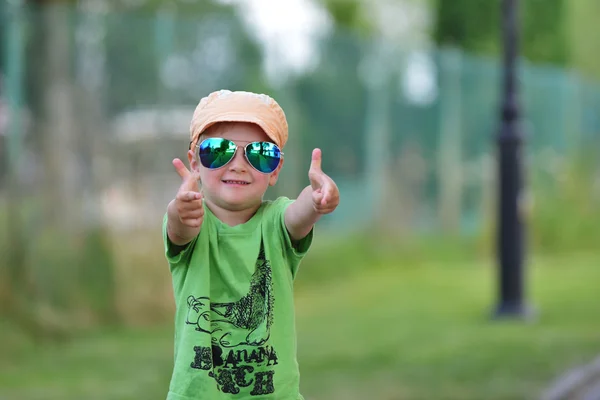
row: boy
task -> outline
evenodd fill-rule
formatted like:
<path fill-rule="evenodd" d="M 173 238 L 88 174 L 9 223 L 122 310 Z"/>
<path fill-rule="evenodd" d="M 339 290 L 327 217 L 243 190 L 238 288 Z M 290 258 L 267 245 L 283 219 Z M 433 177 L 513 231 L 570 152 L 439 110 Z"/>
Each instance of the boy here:
<path fill-rule="evenodd" d="M 276 183 L 283 164 L 283 149 L 288 137 L 288 126 L 284 112 L 271 97 L 253 93 L 221 90 L 201 100 L 194 113 L 190 128 L 189 171 L 179 159 L 172 161 L 183 182 L 175 198 L 169 203 L 163 226 L 163 238 L 172 276 L 176 306 L 175 327 L 175 363 L 167 400 L 202 399 L 262 399 L 295 400 L 303 399 L 299 392 L 299 372 L 296 356 L 296 340 L 293 301 L 293 283 L 299 264 L 311 245 L 314 225 L 322 215 L 334 211 L 339 202 L 339 191 L 333 180 L 321 171 L 321 151 L 314 149 L 309 174 L 310 183 L 294 201 L 282 197 L 274 201 L 262 201 L 265 190 Z"/>

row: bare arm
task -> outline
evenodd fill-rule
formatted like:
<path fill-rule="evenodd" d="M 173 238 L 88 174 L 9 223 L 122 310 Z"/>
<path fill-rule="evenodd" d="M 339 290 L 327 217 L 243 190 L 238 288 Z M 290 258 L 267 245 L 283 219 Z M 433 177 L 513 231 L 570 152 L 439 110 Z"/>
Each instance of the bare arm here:
<path fill-rule="evenodd" d="M 311 166 L 309 172 L 309 178 L 312 185 L 305 187 L 296 200 L 286 209 L 285 216 L 285 225 L 292 239 L 297 241 L 302 239 L 308 235 L 316 222 L 320 219 L 322 215 L 333 212 L 339 203 L 339 191 L 334 181 L 321 170 L 321 152 L 318 148 L 313 151 Z"/>
<path fill-rule="evenodd" d="M 317 213 L 313 206 L 312 193 L 313 191 L 311 186 L 307 186 L 293 203 L 288 206 L 285 215 L 285 221 L 286 227 L 292 239 L 297 241 L 302 239 L 308 235 L 316 222 L 321 218 L 321 214 Z"/>

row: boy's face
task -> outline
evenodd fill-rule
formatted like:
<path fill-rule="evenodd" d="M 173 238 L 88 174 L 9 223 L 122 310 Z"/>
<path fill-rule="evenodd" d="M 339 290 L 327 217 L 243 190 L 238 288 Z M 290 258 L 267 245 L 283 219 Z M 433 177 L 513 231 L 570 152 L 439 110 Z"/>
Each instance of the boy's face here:
<path fill-rule="evenodd" d="M 201 140 L 213 137 L 224 138 L 235 142 L 238 148 L 234 157 L 229 163 L 219 169 L 210 169 L 203 166 L 199 161 L 197 155 L 198 148 L 193 149 L 188 152 L 188 157 L 191 169 L 199 171 L 203 194 L 206 200 L 223 209 L 237 211 L 259 206 L 268 187 L 274 185 L 278 178 L 279 172 L 283 164 L 283 158 L 275 171 L 269 174 L 265 174 L 258 171 L 249 164 L 244 155 L 244 146 L 251 142 L 263 141 L 272 142 L 261 128 L 256 125 L 248 123 L 222 123 L 215 125 L 203 133 Z"/>

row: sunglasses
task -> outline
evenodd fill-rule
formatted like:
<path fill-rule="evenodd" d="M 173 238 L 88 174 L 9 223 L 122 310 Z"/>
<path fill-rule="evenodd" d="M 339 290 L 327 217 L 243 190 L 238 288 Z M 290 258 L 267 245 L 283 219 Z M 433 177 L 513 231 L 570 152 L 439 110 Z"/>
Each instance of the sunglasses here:
<path fill-rule="evenodd" d="M 221 168 L 230 162 L 235 156 L 238 146 L 232 141 L 222 138 L 207 138 L 197 145 L 199 158 L 202 165 L 207 168 L 212 169 L 216 169 Z M 270 142 L 251 142 L 244 146 L 244 155 L 249 164 L 258 171 L 265 174 L 272 173 L 279 165 L 283 154 L 278 146 Z"/>

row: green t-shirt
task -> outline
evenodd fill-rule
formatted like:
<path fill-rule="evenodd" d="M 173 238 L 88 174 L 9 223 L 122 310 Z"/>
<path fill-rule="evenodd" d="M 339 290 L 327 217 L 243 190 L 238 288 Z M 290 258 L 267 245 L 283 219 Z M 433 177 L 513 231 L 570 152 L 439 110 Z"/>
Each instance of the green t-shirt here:
<path fill-rule="evenodd" d="M 284 211 L 293 200 L 282 197 L 274 201 L 265 201 L 254 216 L 246 223 L 232 227 L 222 222 L 206 207 L 201 233 L 179 253 L 173 256 L 173 245 L 168 241 L 165 216 L 163 226 L 163 239 L 172 277 L 176 307 L 175 324 L 175 349 L 174 368 L 167 400 L 202 399 L 210 400 L 229 399 L 260 399 L 299 400 L 303 399 L 299 392 L 299 370 L 296 355 L 296 339 L 293 297 L 293 282 L 300 262 L 308 250 L 312 241 L 312 232 L 299 243 L 292 244 L 284 222 Z"/>

